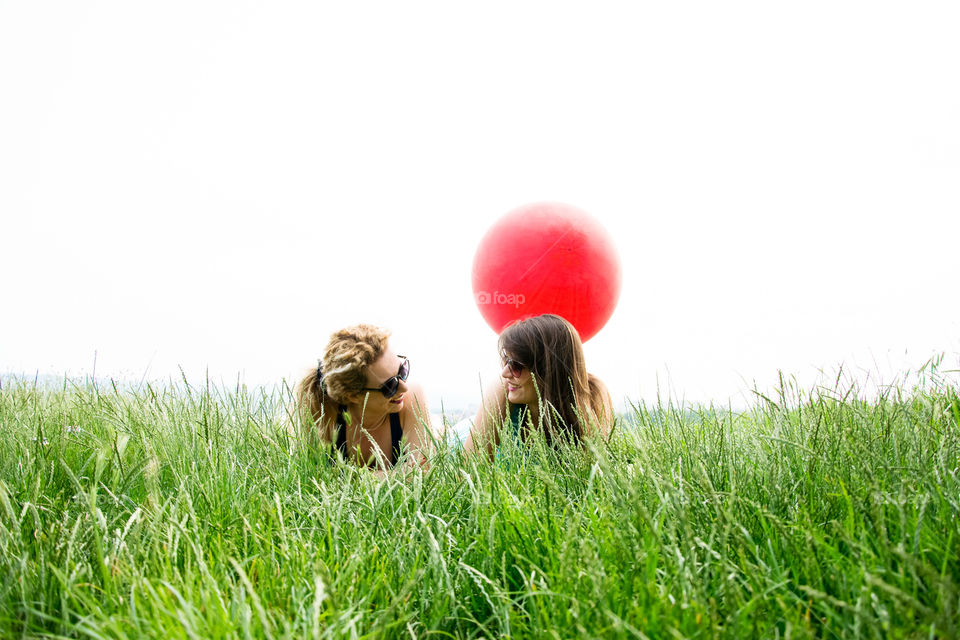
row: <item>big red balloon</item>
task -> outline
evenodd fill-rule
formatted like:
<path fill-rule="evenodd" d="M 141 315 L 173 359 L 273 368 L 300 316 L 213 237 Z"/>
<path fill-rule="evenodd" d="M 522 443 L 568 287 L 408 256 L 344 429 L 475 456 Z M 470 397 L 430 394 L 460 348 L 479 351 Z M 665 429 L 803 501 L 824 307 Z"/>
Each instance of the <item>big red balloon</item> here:
<path fill-rule="evenodd" d="M 616 247 L 606 230 L 586 212 L 565 204 L 547 202 L 525 205 L 506 214 L 489 229 L 481 241 L 474 258 L 472 274 L 472 284 L 476 303 L 484 319 L 498 335 L 512 321 L 546 313 L 561 315 L 577 329 L 582 341 L 590 340 L 606 323 L 615 309 L 621 289 L 621 267 Z"/>

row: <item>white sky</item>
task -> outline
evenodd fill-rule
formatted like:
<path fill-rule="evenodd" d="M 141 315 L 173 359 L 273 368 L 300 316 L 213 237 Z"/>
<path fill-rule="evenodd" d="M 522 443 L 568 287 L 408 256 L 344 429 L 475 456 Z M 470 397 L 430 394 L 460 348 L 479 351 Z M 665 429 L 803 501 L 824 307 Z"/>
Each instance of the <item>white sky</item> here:
<path fill-rule="evenodd" d="M 942 351 L 953 366 L 960 351 L 960 251 L 960 3 L 951 2 L 449 2 L 45 2 L 0 0 L 0 252 L 4 289 L 0 311 L 0 372 L 87 375 L 96 359 L 97 375 L 166 380 L 182 367 L 189 377 L 270 385 L 312 366 L 333 329 L 363 320 L 388 326 L 433 400 L 455 406 L 477 399 L 480 382 L 498 374 L 495 338 L 473 305 L 469 271 L 479 237 L 501 214 L 530 201 L 557 200 L 585 209 L 601 221 L 617 240 L 625 273 L 620 305 L 607 327 L 586 346 L 588 367 L 606 381 L 617 399 L 650 400 L 660 393 L 696 402 L 740 403 L 755 383 L 766 389 L 782 370 L 809 384 L 821 369 L 887 378 Z"/>

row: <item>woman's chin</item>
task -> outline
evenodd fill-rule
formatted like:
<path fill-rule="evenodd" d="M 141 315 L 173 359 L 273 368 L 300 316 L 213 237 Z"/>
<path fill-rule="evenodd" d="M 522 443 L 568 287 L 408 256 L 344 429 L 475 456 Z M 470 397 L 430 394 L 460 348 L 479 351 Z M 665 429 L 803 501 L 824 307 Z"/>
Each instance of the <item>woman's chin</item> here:
<path fill-rule="evenodd" d="M 519 390 L 515 390 L 511 391 L 508 391 L 507 397 L 508 401 L 512 404 L 526 404 L 524 396 Z"/>

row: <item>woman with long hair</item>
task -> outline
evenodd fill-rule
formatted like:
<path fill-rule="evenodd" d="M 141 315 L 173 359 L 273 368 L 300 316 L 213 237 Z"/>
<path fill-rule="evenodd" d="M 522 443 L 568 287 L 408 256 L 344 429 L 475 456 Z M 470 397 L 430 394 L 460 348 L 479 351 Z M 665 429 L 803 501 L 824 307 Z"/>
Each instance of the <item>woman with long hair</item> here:
<path fill-rule="evenodd" d="M 298 417 L 305 426 L 308 439 L 333 448 L 349 461 L 372 468 L 381 474 L 399 461 L 401 454 L 401 443 L 410 454 L 408 460 L 423 463 L 431 438 L 430 416 L 423 388 L 409 379 L 411 365 L 409 359 L 394 352 L 389 343 L 390 331 L 371 325 L 358 324 L 333 333 L 315 370 L 311 370 L 298 384 L 295 392 Z"/>
<path fill-rule="evenodd" d="M 487 391 L 465 446 L 468 451 L 478 449 L 494 453 L 505 434 L 525 443 L 535 433 L 541 433 L 548 445 L 555 446 L 564 442 L 580 444 L 588 436 L 609 434 L 613 421 L 612 402 L 607 388 L 599 378 L 587 372 L 580 338 L 575 328 L 565 319 L 556 315 L 546 314 L 519 321 L 507 327 L 501 334 L 498 342 L 501 358 L 500 380 Z"/>

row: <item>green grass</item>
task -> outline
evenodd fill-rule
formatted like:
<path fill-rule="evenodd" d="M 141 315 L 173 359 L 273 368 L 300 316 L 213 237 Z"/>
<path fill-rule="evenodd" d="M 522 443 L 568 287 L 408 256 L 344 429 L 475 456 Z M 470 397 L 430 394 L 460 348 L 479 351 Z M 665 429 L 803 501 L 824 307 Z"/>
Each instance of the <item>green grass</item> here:
<path fill-rule="evenodd" d="M 48 389 L 16 378 L 3 381 L 0 403 L 0 637 L 182 638 L 421 637 L 790 637 L 897 638 L 956 637 L 960 631 L 960 402 L 955 386 L 934 370 L 911 388 L 891 387 L 870 400 L 837 388 L 800 392 L 788 382 L 746 411 L 637 406 L 620 422 L 609 445 L 559 457 L 539 449 L 527 457 L 508 450 L 500 464 L 465 458 L 455 451 L 441 451 L 430 470 L 378 481 L 363 470 L 329 462 L 325 454 L 292 444 L 280 421 L 287 395 L 176 385 L 125 390 L 79 381 Z"/>

